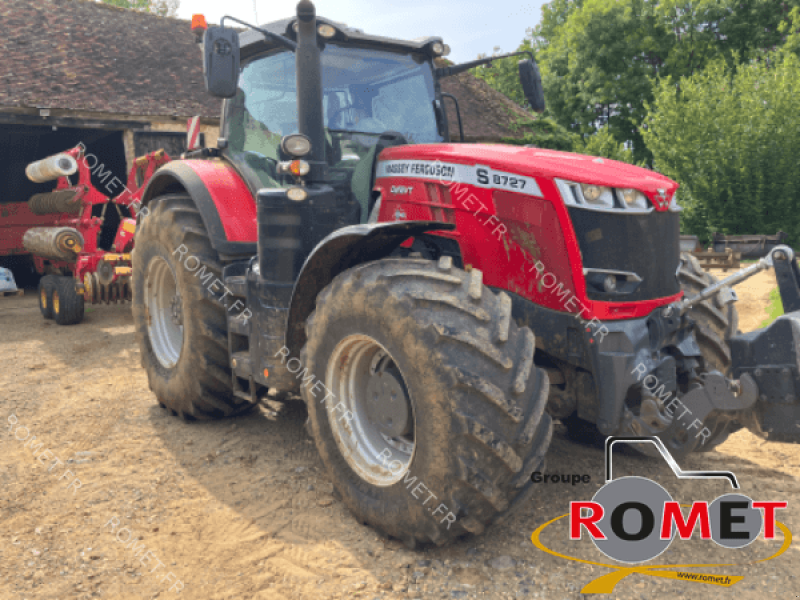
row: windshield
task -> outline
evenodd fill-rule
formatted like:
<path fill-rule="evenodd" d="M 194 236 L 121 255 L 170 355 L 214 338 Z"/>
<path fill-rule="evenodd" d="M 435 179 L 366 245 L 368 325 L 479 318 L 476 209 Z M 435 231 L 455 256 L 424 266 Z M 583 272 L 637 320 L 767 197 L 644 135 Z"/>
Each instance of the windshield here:
<path fill-rule="evenodd" d="M 323 79 L 323 105 L 326 130 L 326 156 L 332 178 L 346 180 L 362 159 L 370 157 L 381 133 L 388 131 L 400 132 L 409 143 L 428 143 L 444 141 L 438 131 L 433 107 L 434 85 L 430 64 L 425 61 L 417 62 L 413 56 L 370 49 L 349 48 L 328 44 L 321 55 Z M 298 132 L 295 56 L 292 52 L 283 51 L 252 61 L 242 69 L 237 96 L 227 102 L 226 119 L 230 155 L 242 160 L 255 171 L 264 186 L 273 187 L 280 185 L 273 166 L 276 162 L 287 158 L 280 155 L 279 145 L 282 136 Z"/>

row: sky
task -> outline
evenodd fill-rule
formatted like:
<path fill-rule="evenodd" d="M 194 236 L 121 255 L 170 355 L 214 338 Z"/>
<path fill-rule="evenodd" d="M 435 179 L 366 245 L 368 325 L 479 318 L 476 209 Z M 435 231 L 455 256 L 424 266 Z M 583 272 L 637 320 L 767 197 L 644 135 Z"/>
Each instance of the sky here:
<path fill-rule="evenodd" d="M 463 62 L 474 59 L 481 53 L 491 54 L 495 46 L 506 52 L 514 51 L 524 38 L 527 28 L 535 26 L 539 21 L 544 0 L 497 0 L 481 1 L 471 0 L 434 3 L 418 0 L 316 0 L 317 14 L 372 34 L 405 39 L 440 35 L 452 50 L 449 58 L 455 62 Z M 180 0 L 179 18 L 190 19 L 193 13 L 203 13 L 210 24 L 218 24 L 222 16 L 229 15 L 254 24 L 257 10 L 258 23 L 262 24 L 293 16 L 298 0 Z"/>

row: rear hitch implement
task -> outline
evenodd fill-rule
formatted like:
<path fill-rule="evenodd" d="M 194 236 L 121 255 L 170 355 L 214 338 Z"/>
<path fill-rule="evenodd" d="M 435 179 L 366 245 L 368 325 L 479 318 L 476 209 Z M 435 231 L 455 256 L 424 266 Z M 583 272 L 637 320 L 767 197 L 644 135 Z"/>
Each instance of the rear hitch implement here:
<path fill-rule="evenodd" d="M 44 274 L 39 289 L 40 307 L 45 318 L 54 318 L 58 324 L 76 324 L 83 318 L 83 304 L 114 303 L 131 300 L 131 254 L 142 195 L 146 185 L 157 169 L 172 159 L 162 150 L 152 152 L 135 160 L 123 191 L 114 198 L 105 197 L 91 182 L 92 171 L 85 158 L 85 147 L 80 146 L 30 164 L 25 171 L 31 181 L 42 184 L 56 179 L 56 187 L 52 192 L 36 194 L 27 203 L 34 214 L 60 214 L 55 226 L 30 228 L 24 235 L 23 246 L 32 254 L 37 271 Z M 109 206 L 118 213 L 118 221 L 106 223 L 106 217 Z M 112 241 L 108 249 L 100 248 L 101 236 Z M 109 232 L 107 227 L 115 224 L 117 229 Z M 76 181 L 69 180 L 77 173 Z M 101 206 L 100 214 L 94 209 Z"/>
<path fill-rule="evenodd" d="M 734 335 L 729 340 L 732 363 L 730 379 L 715 371 L 702 375 L 702 385 L 698 385 L 680 400 L 689 409 L 691 417 L 676 418 L 670 428 L 691 430 L 695 419 L 702 423 L 712 411 L 727 412 L 741 424 L 760 436 L 772 440 L 800 443 L 800 353 L 800 271 L 794 251 L 788 246 L 782 245 L 774 248 L 767 256 L 703 290 L 694 296 L 683 300 L 665 309 L 665 314 L 675 313 L 684 316 L 690 307 L 721 293 L 729 295 L 720 299 L 722 304 L 737 300 L 731 287 L 766 269 L 774 268 L 785 313 L 767 327 L 750 332 Z"/>

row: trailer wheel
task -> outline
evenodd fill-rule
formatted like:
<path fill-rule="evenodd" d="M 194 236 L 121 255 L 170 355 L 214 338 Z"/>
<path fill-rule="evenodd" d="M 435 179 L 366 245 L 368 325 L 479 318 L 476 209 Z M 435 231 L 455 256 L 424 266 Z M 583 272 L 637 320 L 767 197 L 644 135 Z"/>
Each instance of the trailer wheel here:
<path fill-rule="evenodd" d="M 149 384 L 159 403 L 186 420 L 219 418 L 242 413 L 252 409 L 254 405 L 233 395 L 227 334 L 227 301 L 223 301 L 217 281 L 221 281 L 223 265 L 212 246 L 200 214 L 190 196 L 183 194 L 171 194 L 154 198 L 149 206 L 150 214 L 140 222 L 136 237 L 136 247 L 132 257 L 133 312 L 136 337 Z"/>
<path fill-rule="evenodd" d="M 480 534 L 489 523 L 505 520 L 534 493 L 531 473 L 542 468 L 552 433 L 551 417 L 544 412 L 549 386 L 546 373 L 533 364 L 535 340 L 530 328 L 519 328 L 511 317 L 511 301 L 505 293 L 497 295 L 482 285 L 482 273 L 476 269 L 466 272 L 453 267 L 451 257 L 443 257 L 438 264 L 426 260 L 388 259 L 361 265 L 341 274 L 321 292 L 306 326 L 308 340 L 298 361 L 313 377 L 305 380 L 300 392 L 308 407 L 311 432 L 333 484 L 357 519 L 412 546 L 423 543 L 442 545 L 466 533 Z"/>
<path fill-rule="evenodd" d="M 54 286 L 52 292 L 52 304 L 53 318 L 58 325 L 72 325 L 80 323 L 83 319 L 84 315 L 84 298 L 76 292 L 74 278 L 70 276 L 54 276 Z"/>
<path fill-rule="evenodd" d="M 731 357 L 728 339 L 738 331 L 738 313 L 732 303 L 723 306 L 718 295 L 691 307 L 687 315 L 695 322 L 695 336 L 703 356 L 702 371 L 716 370 L 727 375 L 731 368 Z M 675 439 L 663 440 L 676 458 L 691 452 L 709 452 L 725 441 L 730 433 L 742 426 L 726 417 L 719 418 L 709 417 L 704 424 L 711 433 L 700 445 L 695 437 L 682 430 Z M 672 418 L 652 398 L 634 410 L 626 406 L 622 435 L 657 435 L 670 425 Z M 706 287 L 718 281 L 716 277 L 703 270 L 696 258 L 689 253 L 682 253 L 678 277 L 682 289 L 687 297 L 695 295 Z M 632 445 L 633 450 L 651 456 L 660 456 L 651 445 Z"/>
<path fill-rule="evenodd" d="M 42 316 L 46 319 L 53 319 L 52 296 L 55 285 L 55 276 L 51 275 L 45 275 L 39 280 L 38 289 L 39 306 Z"/>

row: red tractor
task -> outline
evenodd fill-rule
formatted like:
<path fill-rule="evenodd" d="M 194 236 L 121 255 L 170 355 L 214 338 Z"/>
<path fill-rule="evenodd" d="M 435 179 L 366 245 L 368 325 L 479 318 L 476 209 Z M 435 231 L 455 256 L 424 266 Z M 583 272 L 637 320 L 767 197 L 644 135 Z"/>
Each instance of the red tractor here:
<path fill-rule="evenodd" d="M 54 319 L 58 325 L 72 325 L 83 321 L 85 302 L 91 304 L 126 301 L 131 299 L 130 277 L 131 273 L 130 258 L 136 227 L 136 217 L 145 185 L 158 167 L 171 159 L 162 149 L 135 160 L 123 191 L 111 200 L 94 187 L 90 177 L 98 159 L 85 155 L 85 148 L 80 145 L 70 150 L 32 163 L 25 169 L 29 179 L 37 183 L 58 180 L 53 192 L 36 194 L 29 199 L 26 207 L 35 215 L 56 215 L 51 225 L 28 228 L 21 239 L 24 249 L 32 254 L 36 270 L 44 275 L 40 280 L 38 294 L 41 313 L 47 319 Z M 112 206 L 120 214 L 110 251 L 100 247 L 99 242 L 106 223 L 106 210 Z M 102 207 L 100 216 L 93 214 L 98 206 Z M 78 173 L 74 184 L 69 178 Z M 88 164 L 91 157 L 96 163 Z"/>
<path fill-rule="evenodd" d="M 494 59 L 440 68 L 433 61 L 447 52 L 440 38 L 406 41 L 377 37 L 316 16 L 312 2 L 301 0 L 295 17 L 239 34 L 234 29 L 194 23 L 203 36 L 204 70 L 208 92 L 225 99 L 218 147 L 196 151 L 159 169 L 143 193 L 149 216 L 139 219 L 133 262 L 133 311 L 143 365 L 159 404 L 188 420 L 217 418 L 247 412 L 268 392 L 299 393 L 308 408 L 310 432 L 341 498 L 359 520 L 408 543 L 443 543 L 507 517 L 535 493 L 530 474 L 541 469 L 551 439 L 552 418 L 562 419 L 575 435 L 658 435 L 677 457 L 716 446 L 736 427 L 747 426 L 763 435 L 799 438 L 798 354 L 793 341 L 800 335 L 798 267 L 787 247 L 724 282 L 733 283 L 775 262 L 787 315 L 765 330 L 738 335 L 734 293 L 680 253 L 676 183 L 652 171 L 605 159 L 531 148 L 451 143 L 439 80 Z M 541 81 L 532 57 L 519 61 L 521 82 L 533 109 L 544 109 Z"/>

